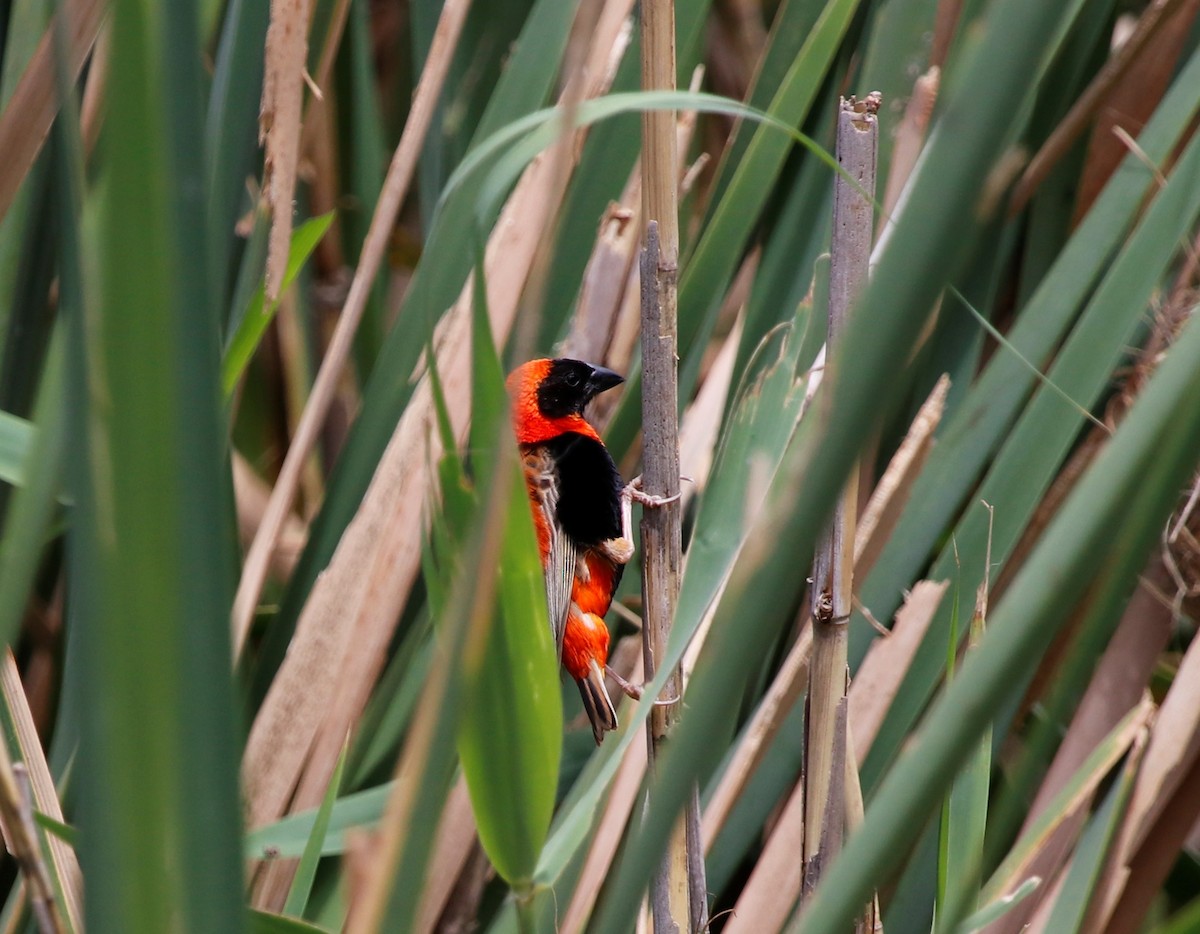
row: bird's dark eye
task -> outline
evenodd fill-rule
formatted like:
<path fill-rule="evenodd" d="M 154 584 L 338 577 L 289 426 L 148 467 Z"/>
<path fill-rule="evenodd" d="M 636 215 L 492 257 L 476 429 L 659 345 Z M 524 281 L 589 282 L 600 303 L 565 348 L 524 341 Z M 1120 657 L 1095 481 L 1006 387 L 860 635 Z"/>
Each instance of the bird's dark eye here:
<path fill-rule="evenodd" d="M 580 383 L 580 377 L 578 373 L 574 372 L 569 372 L 566 376 L 566 384 L 572 388 L 577 388 Z"/>

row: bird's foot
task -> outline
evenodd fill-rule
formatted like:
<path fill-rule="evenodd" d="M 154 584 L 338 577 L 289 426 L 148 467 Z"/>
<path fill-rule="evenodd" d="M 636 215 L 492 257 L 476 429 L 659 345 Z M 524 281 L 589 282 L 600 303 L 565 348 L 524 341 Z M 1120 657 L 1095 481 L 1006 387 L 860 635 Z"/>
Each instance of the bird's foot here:
<path fill-rule="evenodd" d="M 644 685 L 637 685 L 625 679 L 610 666 L 606 666 L 606 674 L 613 679 L 625 694 L 635 700 L 641 700 L 644 694 Z M 656 706 L 667 706 L 679 702 L 679 696 L 668 699 L 660 699 L 654 702 Z"/>
<path fill-rule="evenodd" d="M 668 505 L 680 499 L 682 493 L 677 493 L 671 496 L 661 496 L 645 493 L 642 488 L 642 478 L 640 475 L 633 479 L 625 486 L 622 495 L 631 501 L 635 501 L 646 507 L 656 508 Z"/>

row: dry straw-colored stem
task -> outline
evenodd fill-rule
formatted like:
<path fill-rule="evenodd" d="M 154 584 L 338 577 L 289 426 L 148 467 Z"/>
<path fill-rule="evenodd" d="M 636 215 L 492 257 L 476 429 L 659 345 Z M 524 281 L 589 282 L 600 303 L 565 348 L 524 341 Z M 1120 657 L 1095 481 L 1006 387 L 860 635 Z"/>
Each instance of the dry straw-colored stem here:
<path fill-rule="evenodd" d="M 814 563 L 811 603 L 813 643 L 806 723 L 806 766 L 803 849 L 805 893 L 814 889 L 824 869 L 840 849 L 844 828 L 843 788 L 846 758 L 847 629 L 852 607 L 852 577 L 858 486 L 857 468 L 851 472 L 829 524 L 820 541 Z M 831 253 L 828 346 L 835 351 L 853 305 L 866 282 L 872 237 L 872 202 L 839 176 L 835 182 L 833 231 Z M 843 100 L 838 120 L 837 151 L 839 163 L 866 194 L 874 195 L 879 95 L 870 95 L 865 101 Z"/>
<path fill-rule="evenodd" d="M 0 741 L 0 813 L 6 844 L 17 865 L 25 884 L 36 925 L 41 934 L 57 934 L 65 929 L 54 898 L 53 887 L 43 859 L 33 818 L 32 797 L 28 776 L 22 764 L 12 762 L 6 744 Z"/>

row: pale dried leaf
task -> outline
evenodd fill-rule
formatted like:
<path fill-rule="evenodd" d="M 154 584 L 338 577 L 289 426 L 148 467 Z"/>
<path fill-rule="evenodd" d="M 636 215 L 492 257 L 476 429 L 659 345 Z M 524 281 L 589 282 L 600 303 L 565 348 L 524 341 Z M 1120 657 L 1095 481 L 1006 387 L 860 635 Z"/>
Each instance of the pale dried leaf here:
<path fill-rule="evenodd" d="M 948 581 L 935 582 L 922 580 L 915 585 L 897 614 L 891 636 L 873 641 L 850 686 L 850 719 L 856 754 L 859 761 L 864 760 L 949 585 Z"/>
<path fill-rule="evenodd" d="M 704 812 L 702 834 L 707 847 L 711 847 L 737 801 L 790 711 L 806 687 L 811 649 L 811 627 L 805 626 L 788 654 L 750 721 Z"/>
<path fill-rule="evenodd" d="M 1175 13 L 1139 53 L 1133 63 L 1111 90 L 1104 105 L 1098 109 L 1092 130 L 1085 163 L 1078 177 L 1078 191 L 1074 214 L 1076 221 L 1084 216 L 1127 153 L 1127 147 L 1117 135 L 1118 129 L 1137 136 L 1161 100 L 1176 71 L 1178 61 L 1200 6 L 1199 0 L 1184 0 Z"/>
<path fill-rule="evenodd" d="M 985 900 L 995 899 L 1001 893 L 1015 889 L 1024 879 L 1034 876 L 1044 879 L 1050 877 L 1037 871 L 1037 867 L 1048 864 L 1057 872 L 1081 826 L 1087 807 L 1100 783 L 1123 755 L 1136 744 L 1154 713 L 1155 706 L 1148 696 L 1144 698 L 1103 740 L 1104 750 L 1097 746 L 1083 767 L 1091 768 L 1085 775 L 1077 771 L 1036 821 L 1024 828 L 1018 838 L 1018 843 L 987 883 L 981 897 Z M 1010 930 L 1021 931 L 1037 904 L 1026 898 L 1022 903 L 986 929 L 989 934 Z M 1071 836 L 1065 847 L 1060 842 L 1069 830 Z"/>
<path fill-rule="evenodd" d="M 901 192 L 911 176 L 925 141 L 933 109 L 937 99 L 940 82 L 940 68 L 935 65 L 917 79 L 902 118 L 896 128 L 892 155 L 879 222 L 880 228 L 889 223 L 900 197 Z"/>
<path fill-rule="evenodd" d="M 1152 728 L 1149 743 L 1133 789 L 1125 816 L 1118 831 L 1109 868 L 1110 880 L 1102 890 L 1103 897 L 1097 919 L 1106 919 L 1114 912 L 1129 875 L 1129 868 L 1147 842 L 1152 830 L 1169 808 L 1183 781 L 1196 767 L 1200 750 L 1200 640 L 1193 640 L 1181 664 Z"/>
<path fill-rule="evenodd" d="M 794 788 L 745 886 L 742 890 L 725 930 L 729 934 L 757 934 L 761 932 L 782 930 L 800 893 L 802 881 L 803 862 L 799 854 L 799 841 L 803 838 L 804 810 L 804 789 L 801 781 Z"/>
<path fill-rule="evenodd" d="M 270 496 L 270 489 L 239 452 L 234 451 L 232 458 L 233 480 L 240 540 L 246 544 L 252 541 L 264 515 Z M 275 547 L 272 551 L 270 565 L 272 573 L 283 581 L 289 578 L 307 539 L 306 529 L 294 515 L 289 515 Z"/>
<path fill-rule="evenodd" d="M 855 553 L 855 577 L 861 580 L 867 576 L 895 528 L 934 443 L 934 436 L 943 414 L 950 383 L 948 375 L 943 374 L 917 413 L 903 441 L 892 458 L 884 474 L 878 482 L 858 524 Z"/>
<path fill-rule="evenodd" d="M 1029 810 L 1021 832 L 1030 829 L 1104 738 L 1142 700 L 1146 684 L 1169 637 L 1171 622 L 1170 611 L 1144 588 L 1139 588 L 1133 596 L 1114 635 L 1100 661 Z M 1061 822 L 1030 865 L 1030 872 L 1051 879 L 1063 864 L 1086 816 L 1078 811 Z M 1014 909 L 994 931 L 1017 931 L 1045 897 L 1044 892 L 1038 892 Z"/>
<path fill-rule="evenodd" d="M 704 488 L 713 460 L 723 413 L 731 386 L 735 361 L 742 334 L 743 317 L 739 316 L 733 328 L 725 338 L 695 398 L 687 407 L 684 413 L 680 435 L 680 453 L 681 471 L 684 477 L 692 478 L 693 482 L 684 484 L 682 491 L 685 512 L 689 501 Z"/>
<path fill-rule="evenodd" d="M 1154 722 L 1149 745 L 1133 791 L 1122 835 L 1122 850 L 1127 853 L 1143 845 L 1148 830 L 1157 819 L 1200 753 L 1200 639 L 1193 639 L 1175 675 L 1170 689 Z"/>

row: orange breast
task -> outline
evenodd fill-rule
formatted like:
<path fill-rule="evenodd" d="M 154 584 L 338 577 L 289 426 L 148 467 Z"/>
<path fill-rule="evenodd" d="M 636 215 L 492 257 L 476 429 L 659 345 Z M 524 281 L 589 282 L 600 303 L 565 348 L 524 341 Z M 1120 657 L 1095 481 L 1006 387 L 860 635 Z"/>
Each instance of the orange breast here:
<path fill-rule="evenodd" d="M 603 619 L 611 604 L 615 587 L 615 568 L 609 560 L 599 553 L 589 551 L 584 557 L 589 573 L 587 581 L 576 576 L 572 590 L 573 605 L 566 624 L 563 640 L 563 666 L 576 680 L 586 677 L 590 660 L 595 660 L 603 671 L 607 663 L 610 636 Z"/>
<path fill-rule="evenodd" d="M 586 679 L 591 659 L 595 660 L 603 671 L 607 661 L 609 642 L 609 633 L 603 621 L 599 616 L 589 613 L 575 613 L 574 608 L 568 618 L 564 634 L 562 664 L 569 674 L 577 680 Z"/>

